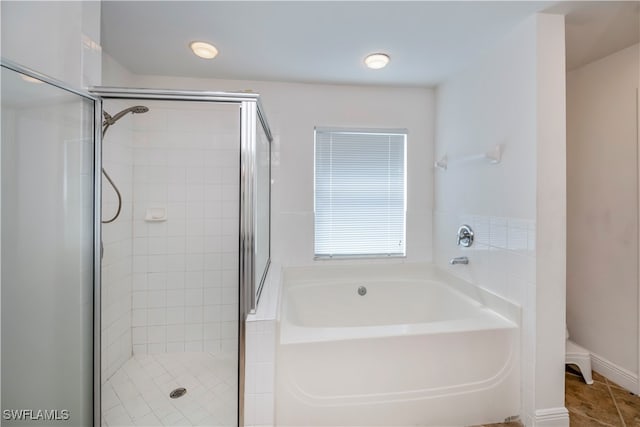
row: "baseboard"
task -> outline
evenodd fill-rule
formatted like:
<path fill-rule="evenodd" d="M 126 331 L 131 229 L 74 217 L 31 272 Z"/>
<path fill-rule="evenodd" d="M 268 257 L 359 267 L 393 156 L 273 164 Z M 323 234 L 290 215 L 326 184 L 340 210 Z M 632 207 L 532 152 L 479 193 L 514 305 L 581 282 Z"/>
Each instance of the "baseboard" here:
<path fill-rule="evenodd" d="M 640 387 L 638 375 L 623 368 L 617 365 L 603 357 L 593 353 L 591 353 L 591 359 L 592 369 L 596 371 L 620 386 L 636 394 L 640 393 Z"/>
<path fill-rule="evenodd" d="M 558 407 L 556 408 L 550 408 L 538 410 L 535 411 L 534 427 L 569 427 L 569 414 L 568 410 L 564 407 Z"/>

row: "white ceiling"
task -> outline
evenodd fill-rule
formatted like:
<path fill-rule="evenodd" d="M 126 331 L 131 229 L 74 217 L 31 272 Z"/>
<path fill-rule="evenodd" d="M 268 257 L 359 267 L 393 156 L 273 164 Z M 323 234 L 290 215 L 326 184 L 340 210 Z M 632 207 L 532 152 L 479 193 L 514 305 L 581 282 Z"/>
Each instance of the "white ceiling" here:
<path fill-rule="evenodd" d="M 133 73 L 142 74 L 276 81 L 425 86 L 437 84 L 492 44 L 529 15 L 539 11 L 567 14 L 568 67 L 572 68 L 637 42 L 639 35 L 637 2 L 605 2 L 433 1 L 375 1 L 371 2 L 305 1 L 287 2 L 277 1 L 102 1 L 102 48 Z M 213 60 L 198 59 L 190 51 L 187 44 L 194 40 L 208 41 L 219 47 L 219 56 Z M 383 70 L 368 70 L 362 62 L 366 54 L 383 51 L 391 56 L 391 64 Z"/>
<path fill-rule="evenodd" d="M 616 2 L 577 2 L 558 5 L 552 11 L 565 14 L 567 55 L 567 69 L 571 70 L 630 46 L 640 41 L 640 2 L 636 1 Z"/>

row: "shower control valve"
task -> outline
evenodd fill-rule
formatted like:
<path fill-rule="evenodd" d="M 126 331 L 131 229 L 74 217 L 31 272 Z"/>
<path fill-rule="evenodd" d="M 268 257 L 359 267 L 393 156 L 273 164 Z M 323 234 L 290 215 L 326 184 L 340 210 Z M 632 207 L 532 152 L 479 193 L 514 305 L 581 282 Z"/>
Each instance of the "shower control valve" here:
<path fill-rule="evenodd" d="M 457 245 L 465 247 L 468 247 L 472 245 L 474 238 L 474 233 L 469 225 L 464 224 L 459 227 L 457 234 Z"/>

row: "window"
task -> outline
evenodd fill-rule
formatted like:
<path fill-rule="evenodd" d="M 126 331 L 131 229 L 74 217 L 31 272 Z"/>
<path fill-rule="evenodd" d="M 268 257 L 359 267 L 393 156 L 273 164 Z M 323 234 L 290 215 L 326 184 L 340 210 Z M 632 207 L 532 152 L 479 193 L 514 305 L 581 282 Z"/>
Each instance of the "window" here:
<path fill-rule="evenodd" d="M 406 130 L 393 131 L 332 129 L 316 128 L 315 133 L 315 254 L 317 258 L 344 256 L 405 256 L 406 169 L 406 154 L 405 149 L 407 134 Z"/>

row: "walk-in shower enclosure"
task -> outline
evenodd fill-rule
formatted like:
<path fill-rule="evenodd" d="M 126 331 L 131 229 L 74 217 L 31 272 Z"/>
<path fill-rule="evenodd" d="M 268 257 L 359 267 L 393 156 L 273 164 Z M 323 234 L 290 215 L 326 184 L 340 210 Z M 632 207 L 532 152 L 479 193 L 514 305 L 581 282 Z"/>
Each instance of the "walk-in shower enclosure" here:
<path fill-rule="evenodd" d="M 242 426 L 244 369 L 244 319 L 256 306 L 270 259 L 270 185 L 271 134 L 257 94 L 108 88 L 95 88 L 89 92 L 76 90 L 36 72 L 2 60 L 1 232 L 2 425 L 61 425 L 65 426 L 161 424 L 169 419 L 192 424 Z M 148 107 L 148 113 L 122 116 L 102 140 L 103 110 L 113 114 L 135 105 Z M 117 206 L 114 191 L 100 176 L 104 166 L 121 192 L 121 213 L 113 223 L 101 224 L 101 218 L 111 218 Z M 183 386 L 188 392 L 172 401 L 168 393 Z"/>

